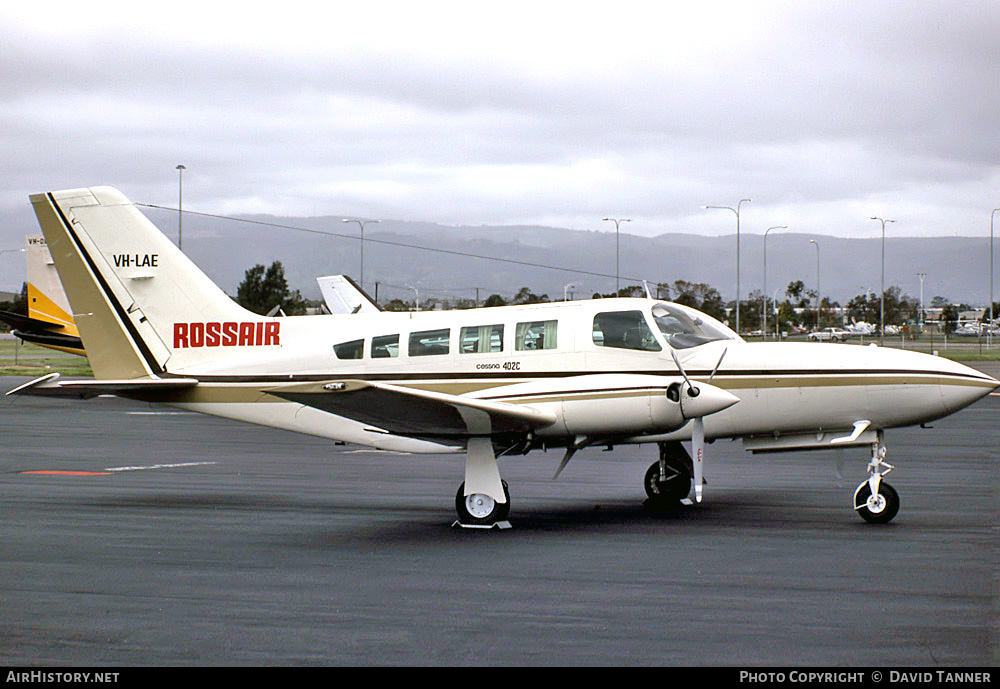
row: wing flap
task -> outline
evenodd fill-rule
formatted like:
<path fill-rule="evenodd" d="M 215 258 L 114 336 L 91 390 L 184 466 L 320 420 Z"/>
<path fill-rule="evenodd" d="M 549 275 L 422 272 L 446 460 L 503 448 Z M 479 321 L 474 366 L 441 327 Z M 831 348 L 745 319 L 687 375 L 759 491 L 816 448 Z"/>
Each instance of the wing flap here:
<path fill-rule="evenodd" d="M 378 427 L 394 434 L 416 437 L 453 437 L 481 435 L 482 429 L 468 419 L 489 417 L 488 434 L 523 432 L 550 425 L 556 421 L 555 414 L 524 405 L 477 399 L 433 391 L 371 381 L 355 380 L 331 380 L 322 382 L 284 385 L 262 389 L 269 394 Z"/>

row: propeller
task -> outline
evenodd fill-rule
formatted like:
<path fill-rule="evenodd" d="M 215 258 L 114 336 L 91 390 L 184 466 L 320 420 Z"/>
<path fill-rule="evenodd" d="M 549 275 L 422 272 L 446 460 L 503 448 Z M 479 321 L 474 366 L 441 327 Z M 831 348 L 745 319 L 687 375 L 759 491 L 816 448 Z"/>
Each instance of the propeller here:
<path fill-rule="evenodd" d="M 719 369 L 728 349 L 724 349 L 709 377 L 707 382 L 698 387 L 692 383 L 677 356 L 675 351 L 671 350 L 671 355 L 686 384 L 687 398 L 681 396 L 681 412 L 692 420 L 692 458 L 695 499 L 699 504 L 702 500 L 705 434 L 704 429 L 704 416 L 728 408 L 740 400 L 734 395 L 709 384 Z"/>

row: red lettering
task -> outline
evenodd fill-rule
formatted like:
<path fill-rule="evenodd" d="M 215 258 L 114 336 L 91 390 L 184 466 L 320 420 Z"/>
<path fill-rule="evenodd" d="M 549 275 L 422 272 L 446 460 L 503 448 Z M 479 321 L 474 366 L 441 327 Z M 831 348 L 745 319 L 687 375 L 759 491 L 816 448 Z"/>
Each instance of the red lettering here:
<path fill-rule="evenodd" d="M 267 323 L 265 327 L 264 340 L 263 345 L 280 345 L 279 338 L 280 323 L 276 321 L 272 321 Z"/>
<path fill-rule="evenodd" d="M 206 324 L 205 331 L 205 346 L 210 347 L 214 347 L 219 346 L 220 340 L 220 332 L 221 324 L 217 322 L 210 322 Z"/>
<path fill-rule="evenodd" d="M 254 344 L 255 327 L 253 322 L 244 322 L 239 324 L 239 337 L 238 346 L 253 346 Z"/>
<path fill-rule="evenodd" d="M 174 349 L 184 348 L 189 346 L 188 341 L 188 323 L 174 323 Z"/>
<path fill-rule="evenodd" d="M 237 334 L 238 324 L 235 322 L 226 322 L 222 324 L 222 346 L 235 346 L 237 343 Z"/>
<path fill-rule="evenodd" d="M 189 327 L 190 347 L 204 347 L 205 324 L 203 323 L 190 323 Z"/>
<path fill-rule="evenodd" d="M 280 346 L 280 321 L 254 321 L 240 323 L 234 322 L 210 322 L 174 323 L 173 341 L 175 349 L 226 346 Z"/>

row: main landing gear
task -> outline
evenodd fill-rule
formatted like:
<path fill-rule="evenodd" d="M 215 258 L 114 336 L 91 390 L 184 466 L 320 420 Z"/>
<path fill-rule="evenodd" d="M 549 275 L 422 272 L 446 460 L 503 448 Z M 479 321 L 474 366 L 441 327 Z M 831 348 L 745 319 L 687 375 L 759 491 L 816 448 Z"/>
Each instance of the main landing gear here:
<path fill-rule="evenodd" d="M 502 481 L 503 490 L 506 502 L 501 504 L 488 495 L 480 493 L 465 495 L 465 482 L 459 486 L 456 496 L 456 508 L 459 524 L 466 526 L 492 526 L 506 520 L 510 511 L 510 497 L 507 481 Z"/>
<path fill-rule="evenodd" d="M 689 495 L 692 486 L 693 464 L 690 456 L 680 442 L 658 442 L 659 459 L 650 466 L 644 477 L 644 488 L 649 500 L 648 505 L 659 509 L 676 507 Z"/>
<path fill-rule="evenodd" d="M 859 485 L 854 494 L 854 508 L 865 521 L 875 524 L 885 524 L 892 520 L 897 514 L 900 504 L 899 497 L 894 488 L 882 479 L 895 467 L 884 461 L 886 453 L 883 436 L 883 432 L 878 430 L 876 439 L 872 444 L 872 458 L 868 465 L 868 478 Z"/>

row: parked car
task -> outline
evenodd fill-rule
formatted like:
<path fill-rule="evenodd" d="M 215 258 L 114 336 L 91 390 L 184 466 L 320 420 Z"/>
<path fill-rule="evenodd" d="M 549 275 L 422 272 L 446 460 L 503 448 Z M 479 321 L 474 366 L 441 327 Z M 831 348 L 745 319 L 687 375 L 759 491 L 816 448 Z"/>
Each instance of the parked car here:
<path fill-rule="evenodd" d="M 846 341 L 851 335 L 849 331 L 836 327 L 828 327 L 808 334 L 807 339 L 814 341 Z"/>

